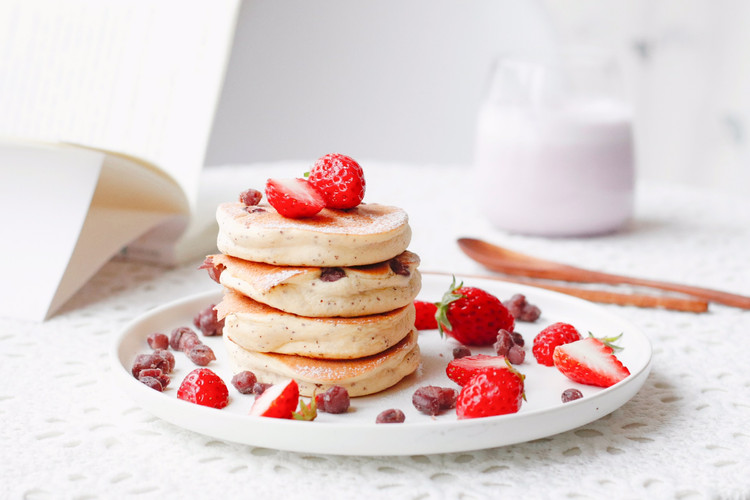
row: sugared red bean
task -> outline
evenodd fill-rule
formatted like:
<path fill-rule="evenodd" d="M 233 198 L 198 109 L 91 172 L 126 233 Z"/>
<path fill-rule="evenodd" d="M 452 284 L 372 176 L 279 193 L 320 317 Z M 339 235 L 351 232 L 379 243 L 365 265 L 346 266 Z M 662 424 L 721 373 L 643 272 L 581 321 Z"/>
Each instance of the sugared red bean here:
<path fill-rule="evenodd" d="M 341 268 L 337 267 L 330 267 L 322 269 L 319 279 L 324 282 L 334 282 L 345 277 L 346 275 L 345 271 Z"/>
<path fill-rule="evenodd" d="M 156 378 L 161 384 L 162 390 L 168 386 L 171 380 L 169 376 L 160 369 L 156 368 L 147 369 L 141 370 L 138 376 L 138 379 L 141 380 L 146 377 Z"/>
<path fill-rule="evenodd" d="M 159 380 L 154 377 L 147 376 L 145 377 L 140 377 L 139 380 L 140 382 L 149 387 L 160 392 L 163 392 L 163 387 Z"/>
<path fill-rule="evenodd" d="M 137 355 L 132 365 L 131 372 L 134 377 L 138 378 L 141 370 L 158 368 L 164 373 L 169 373 L 173 370 L 175 361 L 173 356 L 169 351 L 158 349 L 150 353 L 146 353 Z"/>
<path fill-rule="evenodd" d="M 336 414 L 343 413 L 347 411 L 350 405 L 350 398 L 346 389 L 340 386 L 332 386 L 323 393 L 321 394 L 316 394 L 315 398 L 317 409 L 324 412 Z"/>
<path fill-rule="evenodd" d="M 175 364 L 175 360 L 174 355 L 170 352 L 164 349 L 157 349 L 153 351 L 152 356 L 157 360 L 155 368 L 159 368 L 165 373 L 170 373 L 173 371 Z"/>
<path fill-rule="evenodd" d="M 537 320 L 541 314 L 540 309 L 536 306 L 528 303 L 525 296 L 521 294 L 516 294 L 502 303 L 506 306 L 516 320 L 527 322 L 532 322 Z"/>
<path fill-rule="evenodd" d="M 523 347 L 525 343 L 523 336 L 518 332 L 512 332 L 511 335 L 515 344 L 521 347 Z"/>
<path fill-rule="evenodd" d="M 506 356 L 508 360 L 511 364 L 517 365 L 523 363 L 525 359 L 525 353 L 524 349 L 516 344 L 514 344 L 508 351 Z"/>
<path fill-rule="evenodd" d="M 384 411 L 377 415 L 376 419 L 376 423 L 403 423 L 405 420 L 405 415 L 401 410 L 397 409 L 389 409 Z"/>
<path fill-rule="evenodd" d="M 231 384 L 242 394 L 249 394 L 253 393 L 253 388 L 257 381 L 257 379 L 254 373 L 250 371 L 243 371 L 234 375 L 231 380 Z"/>
<path fill-rule="evenodd" d="M 180 351 L 189 352 L 193 347 L 201 344 L 202 342 L 198 336 L 193 330 L 183 333 L 180 338 L 178 347 Z"/>
<path fill-rule="evenodd" d="M 417 389 L 412 396 L 412 403 L 417 410 L 423 413 L 434 416 L 439 414 L 444 410 L 452 408 L 456 405 L 457 391 L 451 388 L 444 388 L 436 386 L 424 386 Z"/>
<path fill-rule="evenodd" d="M 201 265 L 198 269 L 206 269 L 208 274 L 211 279 L 220 284 L 220 276 L 223 271 L 226 267 L 222 264 L 214 264 L 212 256 L 208 256 Z"/>
<path fill-rule="evenodd" d="M 156 368 L 158 361 L 151 353 L 146 354 L 138 354 L 135 358 L 132 365 L 131 370 L 132 375 L 137 378 L 142 370 Z"/>
<path fill-rule="evenodd" d="M 217 312 L 214 308 L 216 304 L 212 304 L 198 313 L 193 320 L 193 324 L 206 336 L 213 336 L 222 335 L 223 333 L 224 319 L 218 321 Z"/>
<path fill-rule="evenodd" d="M 180 349 L 180 341 L 182 337 L 185 333 L 191 332 L 195 333 L 191 328 L 183 326 L 184 327 L 178 327 L 172 330 L 170 337 L 170 347 L 174 350 L 178 351 L 182 349 Z"/>
<path fill-rule="evenodd" d="M 149 346 L 153 349 L 167 349 L 169 346 L 169 337 L 162 333 L 151 333 L 147 338 L 147 342 Z"/>
<path fill-rule="evenodd" d="M 410 273 L 409 269 L 397 258 L 394 258 L 389 261 L 389 266 L 395 274 L 409 277 Z"/>
<path fill-rule="evenodd" d="M 561 395 L 561 402 L 565 403 L 582 398 L 583 394 L 577 389 L 572 388 L 570 389 L 566 389 Z"/>
<path fill-rule="evenodd" d="M 471 356 L 471 352 L 469 348 L 463 345 L 454 348 L 452 352 L 454 360 L 455 359 L 456 359 L 464 357 Z"/>
<path fill-rule="evenodd" d="M 250 188 L 240 193 L 239 197 L 239 201 L 248 206 L 252 206 L 256 205 L 261 201 L 262 197 L 262 193 L 255 189 Z"/>
<path fill-rule="evenodd" d="M 261 395 L 265 390 L 272 386 L 273 385 L 269 383 L 265 383 L 257 382 L 253 385 L 253 389 L 252 392 L 257 396 Z"/>
<path fill-rule="evenodd" d="M 215 360 L 216 356 L 211 348 L 204 344 L 200 343 L 191 347 L 186 353 L 187 357 L 197 366 L 207 366 L 210 362 Z"/>
<path fill-rule="evenodd" d="M 493 346 L 497 355 L 500 356 L 507 356 L 510 349 L 514 344 L 513 338 L 511 333 L 504 329 L 500 329 L 498 333 L 497 339 Z"/>

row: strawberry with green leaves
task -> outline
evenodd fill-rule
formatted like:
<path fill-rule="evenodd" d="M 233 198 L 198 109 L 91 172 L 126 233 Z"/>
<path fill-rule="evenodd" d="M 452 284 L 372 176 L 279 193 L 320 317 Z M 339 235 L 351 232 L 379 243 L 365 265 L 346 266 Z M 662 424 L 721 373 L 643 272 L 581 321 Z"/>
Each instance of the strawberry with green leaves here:
<path fill-rule="evenodd" d="M 464 345 L 487 346 L 495 342 L 500 329 L 512 331 L 515 325 L 515 321 L 513 316 L 497 297 L 481 289 L 473 287 L 464 287 L 462 282 L 456 285 L 455 277 L 448 290 L 438 304 L 436 316 L 438 329 Z"/>
<path fill-rule="evenodd" d="M 457 419 L 477 418 L 515 413 L 519 411 L 525 398 L 524 391 L 524 376 L 515 369 L 510 363 L 506 361 L 506 366 L 502 368 L 495 368 L 483 371 L 472 378 L 460 389 L 456 404 Z"/>
<path fill-rule="evenodd" d="M 583 339 L 557 346 L 554 351 L 553 358 L 554 366 L 569 379 L 582 384 L 604 387 L 609 387 L 629 376 L 630 372 L 615 355 L 613 341 L 620 337 L 600 339 L 591 336 Z"/>

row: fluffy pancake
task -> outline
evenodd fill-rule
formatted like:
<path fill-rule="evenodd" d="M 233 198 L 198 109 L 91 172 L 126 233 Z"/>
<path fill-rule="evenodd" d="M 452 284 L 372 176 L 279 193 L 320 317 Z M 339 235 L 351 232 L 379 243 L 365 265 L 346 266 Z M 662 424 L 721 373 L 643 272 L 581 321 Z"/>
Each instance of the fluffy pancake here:
<path fill-rule="evenodd" d="M 238 346 L 226 332 L 223 336 L 230 365 L 234 373 L 246 370 L 252 371 L 261 383 L 274 383 L 292 378 L 297 381 L 301 395 L 312 396 L 314 392 L 321 392 L 333 385 L 339 385 L 346 388 L 351 397 L 363 396 L 385 390 L 416 370 L 420 362 L 420 357 L 416 330 L 411 330 L 407 337 L 394 346 L 376 355 L 350 360 L 326 360 L 290 355 L 249 351 Z"/>
<path fill-rule="evenodd" d="M 404 339 L 414 327 L 415 313 L 413 303 L 386 313 L 360 317 L 340 318 L 316 318 L 294 315 L 273 308 L 227 289 L 223 299 L 216 307 L 218 318 L 224 320 L 223 333 L 231 337 L 234 343 L 245 349 L 252 351 L 294 354 L 317 358 L 348 359 L 365 357 L 384 351 Z"/>
<path fill-rule="evenodd" d="M 247 206 L 239 202 L 219 204 L 216 214 L 219 229 L 217 244 L 222 253 L 246 260 L 286 266 L 311 266 L 334 267 L 365 265 L 386 261 L 402 253 L 407 247 L 412 237 L 406 212 L 400 208 L 376 204 L 363 204 L 347 211 L 327 209 L 312 217 L 300 219 L 292 219 L 281 216 L 269 205 Z"/>
<path fill-rule="evenodd" d="M 307 267 L 281 267 L 269 264 L 252 262 L 221 254 L 209 256 L 204 265 L 213 267 L 212 274 L 223 285 L 257 301 L 286 312 L 303 316 L 318 317 L 342 316 L 347 317 L 377 314 L 403 307 L 413 302 L 421 288 L 421 276 L 417 270 L 420 260 L 416 254 L 406 251 L 388 261 L 366 266 L 335 268 Z"/>

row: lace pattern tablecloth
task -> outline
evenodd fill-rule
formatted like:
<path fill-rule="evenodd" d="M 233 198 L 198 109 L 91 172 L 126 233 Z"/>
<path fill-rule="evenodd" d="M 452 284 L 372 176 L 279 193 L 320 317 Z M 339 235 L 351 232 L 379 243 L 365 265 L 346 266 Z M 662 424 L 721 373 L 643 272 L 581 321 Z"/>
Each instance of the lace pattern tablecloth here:
<path fill-rule="evenodd" d="M 552 437 L 496 449 L 442 455 L 368 458 L 299 454 L 223 442 L 173 426 L 139 408 L 112 385 L 110 352 L 116 334 L 127 322 L 150 308 L 215 286 L 198 267 L 199 260 L 171 271 L 137 263 L 111 261 L 53 319 L 41 324 L 0 319 L 0 434 L 3 459 L 0 468 L 1 497 L 17 499 L 176 498 L 224 497 L 229 498 L 327 498 L 482 499 L 513 495 L 519 498 L 750 498 L 750 369 L 747 352 L 750 312 L 712 305 L 710 313 L 700 315 L 604 305 L 639 326 L 654 344 L 653 371 L 640 392 L 623 407 L 596 422 Z M 414 236 L 410 249 L 421 255 L 423 269 L 475 273 L 484 272 L 460 253 L 454 242 L 457 236 L 478 236 L 534 254 L 592 268 L 715 287 L 750 295 L 750 201 L 661 185 L 639 186 L 636 218 L 625 232 L 594 238 L 547 239 L 509 235 L 493 231 L 471 205 L 471 181 L 460 168 L 384 164 L 368 166 L 368 200 L 401 205 L 410 213 Z M 269 173 L 304 172 L 304 165 L 278 164 L 254 168 L 224 167 L 215 171 L 237 185 L 237 191 L 263 182 Z"/>

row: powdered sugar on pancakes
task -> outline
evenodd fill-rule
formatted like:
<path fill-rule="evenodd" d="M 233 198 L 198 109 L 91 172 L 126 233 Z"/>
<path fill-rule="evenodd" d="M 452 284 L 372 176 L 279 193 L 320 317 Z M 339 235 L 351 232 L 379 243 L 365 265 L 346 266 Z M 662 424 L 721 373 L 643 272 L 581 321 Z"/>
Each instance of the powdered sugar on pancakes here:
<path fill-rule="evenodd" d="M 218 247 L 221 252 L 241 259 L 285 266 L 320 266 L 329 267 L 366 265 L 385 261 L 405 251 L 411 239 L 411 233 L 406 212 L 400 208 L 376 204 L 364 204 L 347 211 L 325 209 L 316 216 L 302 219 L 291 219 L 280 216 L 270 205 L 260 205 L 249 208 L 240 202 L 220 204 L 217 210 L 217 221 L 219 225 Z"/>
<path fill-rule="evenodd" d="M 244 204 L 236 202 L 223 204 L 218 208 L 248 227 L 252 225 L 261 225 L 271 230 L 278 230 L 291 229 L 318 232 L 326 234 L 339 234 L 362 235 L 386 233 L 399 229 L 408 223 L 408 214 L 401 208 L 377 204 L 362 204 L 350 210 L 340 210 L 324 209 L 313 217 L 294 219 L 281 216 L 269 205 L 258 205 L 263 210 L 247 212 Z"/>

